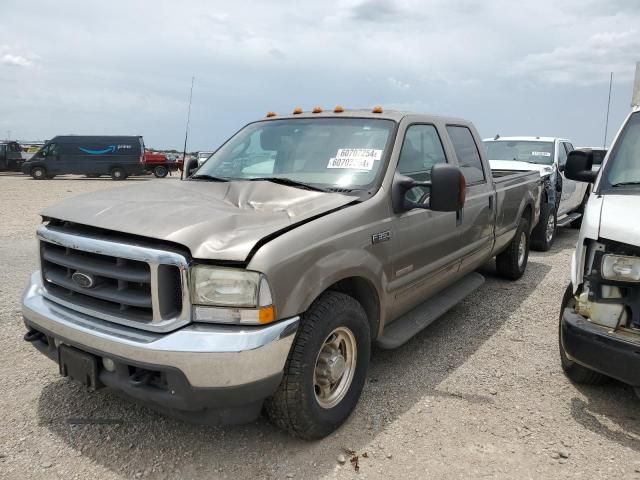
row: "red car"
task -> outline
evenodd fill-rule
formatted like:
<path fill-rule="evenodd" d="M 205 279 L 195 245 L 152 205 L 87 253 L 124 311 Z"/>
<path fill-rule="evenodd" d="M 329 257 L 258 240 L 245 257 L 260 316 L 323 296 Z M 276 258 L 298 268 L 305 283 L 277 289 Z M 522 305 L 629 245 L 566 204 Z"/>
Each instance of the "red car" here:
<path fill-rule="evenodd" d="M 177 160 L 170 160 L 164 153 L 149 151 L 145 151 L 144 156 L 144 163 L 147 170 L 152 172 L 157 178 L 165 178 L 170 171 L 181 170 L 183 163 L 181 159 Z"/>

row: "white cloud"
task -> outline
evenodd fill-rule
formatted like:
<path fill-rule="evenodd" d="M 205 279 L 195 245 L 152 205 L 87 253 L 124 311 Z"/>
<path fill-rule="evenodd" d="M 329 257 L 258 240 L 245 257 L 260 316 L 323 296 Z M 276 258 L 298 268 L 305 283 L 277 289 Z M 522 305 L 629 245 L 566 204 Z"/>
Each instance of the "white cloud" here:
<path fill-rule="evenodd" d="M 407 90 L 411 88 L 411 85 L 393 77 L 389 77 L 387 80 L 391 87 L 398 90 Z"/>

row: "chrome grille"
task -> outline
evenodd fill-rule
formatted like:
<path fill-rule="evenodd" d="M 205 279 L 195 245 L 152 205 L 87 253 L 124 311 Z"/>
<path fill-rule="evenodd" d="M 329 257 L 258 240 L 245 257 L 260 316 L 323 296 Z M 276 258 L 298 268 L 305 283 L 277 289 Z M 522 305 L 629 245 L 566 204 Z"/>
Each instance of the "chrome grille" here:
<path fill-rule="evenodd" d="M 148 330 L 161 332 L 177 328 L 190 321 L 190 308 L 188 298 L 187 258 L 179 254 L 120 241 L 115 242 L 112 238 L 74 234 L 61 227 L 43 226 L 38 229 L 41 257 L 41 268 L 46 297 L 64 306 L 101 319 Z M 83 278 L 88 286 L 74 279 L 74 274 Z"/>

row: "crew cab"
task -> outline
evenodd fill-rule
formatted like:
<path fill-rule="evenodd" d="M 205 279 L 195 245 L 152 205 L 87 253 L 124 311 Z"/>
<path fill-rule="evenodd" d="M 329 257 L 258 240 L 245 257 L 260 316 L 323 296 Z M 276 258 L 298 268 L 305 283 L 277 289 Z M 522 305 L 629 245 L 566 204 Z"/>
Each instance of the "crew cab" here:
<path fill-rule="evenodd" d="M 578 228 L 580 224 L 585 203 L 589 194 L 589 189 L 585 184 L 568 179 L 563 173 L 568 155 L 574 148 L 570 140 L 551 137 L 498 137 L 485 139 L 484 143 L 491 167 L 502 170 L 519 171 L 536 169 L 544 181 L 544 190 L 542 198 L 540 221 L 536 229 L 532 233 L 531 242 L 532 248 L 543 251 L 549 250 L 553 244 L 556 228 L 569 225 Z"/>
<path fill-rule="evenodd" d="M 594 156 L 590 150 L 571 152 L 565 171 L 567 177 L 577 181 L 594 184 L 593 193 L 587 202 L 578 241 L 571 261 L 571 282 L 564 295 L 560 310 L 560 355 L 562 368 L 570 379 L 579 383 L 602 383 L 611 377 L 631 385 L 638 391 L 640 387 L 640 284 L 640 224 L 637 219 L 640 208 L 640 108 L 635 108 L 625 122 L 613 143 L 599 170 L 593 170 Z"/>
<path fill-rule="evenodd" d="M 171 160 L 168 155 L 164 153 L 145 150 L 143 159 L 145 168 L 152 173 L 158 178 L 164 178 L 171 172 L 182 168 L 183 163 L 182 159 L 176 160 L 174 156 Z"/>
<path fill-rule="evenodd" d="M 530 231 L 538 220 L 542 185 L 538 172 L 491 171 L 474 124 L 459 118 L 370 110 L 345 110 L 338 106 L 332 111 L 301 112 L 280 116 L 270 113 L 265 119 L 248 124 L 228 140 L 196 172 L 196 159 L 185 165 L 186 181 L 101 191 L 70 199 L 43 210 L 43 224 L 38 228 L 41 268 L 31 278 L 22 300 L 27 341 L 59 364 L 60 372 L 94 389 L 107 386 L 177 416 L 202 422 L 235 423 L 254 420 L 263 408 L 275 424 L 302 438 L 319 438 L 335 430 L 354 409 L 364 386 L 372 344 L 389 349 L 399 347 L 483 284 L 484 278 L 474 271 L 495 256 L 499 276 L 514 280 L 522 276 L 527 265 Z"/>

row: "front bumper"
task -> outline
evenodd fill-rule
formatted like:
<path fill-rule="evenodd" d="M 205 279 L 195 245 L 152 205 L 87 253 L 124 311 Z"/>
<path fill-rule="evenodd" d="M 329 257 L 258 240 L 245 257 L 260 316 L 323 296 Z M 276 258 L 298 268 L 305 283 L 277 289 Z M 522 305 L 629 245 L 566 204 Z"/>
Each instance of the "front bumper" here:
<path fill-rule="evenodd" d="M 633 386 L 640 386 L 640 335 L 631 332 L 619 331 L 613 331 L 609 328 L 594 324 L 575 312 L 570 308 L 566 308 L 563 313 L 561 325 L 561 341 L 566 352 L 572 360 L 589 368 Z"/>
<path fill-rule="evenodd" d="M 277 389 L 281 379 L 284 366 L 299 323 L 299 318 L 295 317 L 264 327 L 192 324 L 171 333 L 163 334 L 140 330 L 97 319 L 62 306 L 44 298 L 40 272 L 35 272 L 23 295 L 22 307 L 25 324 L 32 333 L 30 340 L 37 348 L 51 358 L 57 360 L 57 347 L 61 343 L 112 361 L 116 365 L 115 372 L 100 368 L 99 377 L 101 383 L 154 406 L 176 410 L 183 413 L 198 412 L 198 419 L 203 421 L 202 410 L 218 410 L 211 413 L 213 423 L 236 423 L 240 421 L 249 421 L 258 415 L 263 400 Z M 162 382 L 139 384 L 140 371 L 149 371 Z"/>

